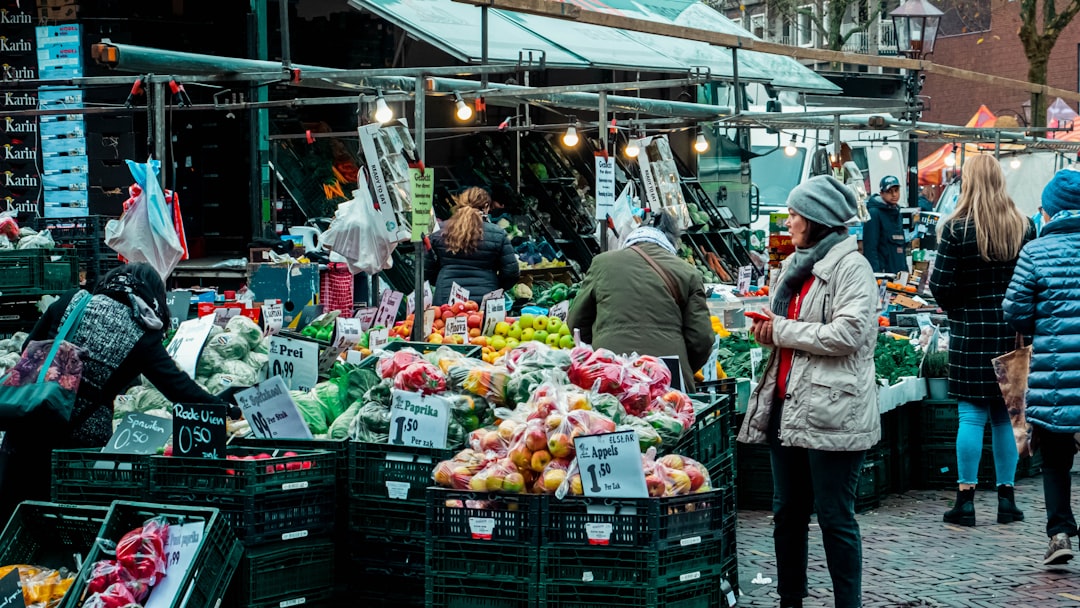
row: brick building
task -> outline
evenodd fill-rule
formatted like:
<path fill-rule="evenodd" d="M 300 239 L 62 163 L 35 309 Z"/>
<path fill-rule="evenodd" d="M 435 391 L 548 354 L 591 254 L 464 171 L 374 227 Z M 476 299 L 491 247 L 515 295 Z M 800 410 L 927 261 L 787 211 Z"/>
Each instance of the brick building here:
<path fill-rule="evenodd" d="M 932 59 L 935 63 L 1027 81 L 1028 64 L 1018 32 L 1021 25 L 1019 1 L 990 0 L 991 16 L 988 30 L 938 37 Z M 952 124 L 964 124 L 983 103 L 996 114 L 1024 115 L 1023 103 L 1031 98 L 1025 91 L 1003 89 L 997 86 L 953 79 L 931 74 L 927 76 L 923 93 L 930 98 L 930 109 L 923 114 L 924 120 Z M 1049 63 L 1048 85 L 1069 90 L 1078 90 L 1078 73 L 1080 69 L 1080 17 L 1074 19 L 1058 39 Z"/>

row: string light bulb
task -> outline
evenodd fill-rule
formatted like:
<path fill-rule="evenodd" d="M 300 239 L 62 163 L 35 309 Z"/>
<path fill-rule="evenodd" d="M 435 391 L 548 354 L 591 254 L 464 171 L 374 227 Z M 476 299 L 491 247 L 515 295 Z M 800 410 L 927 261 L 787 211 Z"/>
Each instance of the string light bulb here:
<path fill-rule="evenodd" d="M 1010 168 L 1015 170 L 1020 168 L 1022 164 L 1022 160 L 1018 157 L 1013 157 L 1010 161 Z"/>
<path fill-rule="evenodd" d="M 469 121 L 473 116 L 474 112 L 471 106 L 464 101 L 459 93 L 455 93 L 455 97 L 456 117 L 461 121 Z"/>
<path fill-rule="evenodd" d="M 893 157 L 893 152 L 892 148 L 888 146 L 883 146 L 879 152 L 879 158 L 883 161 L 890 161 Z"/>
<path fill-rule="evenodd" d="M 575 147 L 579 142 L 579 137 L 575 126 L 572 125 L 567 128 L 567 132 L 563 135 L 562 140 L 563 144 L 568 147 Z"/>
<path fill-rule="evenodd" d="M 796 136 L 792 135 L 791 139 L 788 144 L 784 148 L 784 154 L 788 157 L 792 157 L 796 155 L 798 150 L 796 146 Z"/>
<path fill-rule="evenodd" d="M 374 115 L 375 120 L 381 123 L 386 123 L 391 121 L 394 117 L 393 111 L 389 106 L 380 92 L 376 100 L 376 109 Z"/>
<path fill-rule="evenodd" d="M 950 167 L 950 168 L 954 167 L 957 163 L 955 152 L 955 147 L 944 159 L 944 163 L 946 167 Z"/>
<path fill-rule="evenodd" d="M 629 158 L 637 158 L 640 152 L 640 148 L 637 139 L 630 139 L 624 149 L 625 155 Z"/>
<path fill-rule="evenodd" d="M 699 153 L 705 153 L 709 148 L 709 143 L 705 137 L 703 133 L 698 133 L 695 140 L 694 147 L 695 151 Z"/>

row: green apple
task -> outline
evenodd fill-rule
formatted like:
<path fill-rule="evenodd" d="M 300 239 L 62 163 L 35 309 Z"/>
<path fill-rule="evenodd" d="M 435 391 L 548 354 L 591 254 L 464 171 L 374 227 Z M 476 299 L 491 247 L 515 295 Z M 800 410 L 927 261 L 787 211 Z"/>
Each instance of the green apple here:
<path fill-rule="evenodd" d="M 545 341 L 548 346 L 554 347 L 558 347 L 560 340 L 561 336 L 557 333 L 549 333 Z"/>
<path fill-rule="evenodd" d="M 521 330 L 520 339 L 523 343 L 534 339 L 535 329 L 529 327 Z"/>
<path fill-rule="evenodd" d="M 510 327 L 506 335 L 508 337 L 516 340 L 520 340 L 522 335 L 523 329 L 519 322 L 514 322 Z"/>
<path fill-rule="evenodd" d="M 549 333 L 543 329 L 539 329 L 534 332 L 533 336 L 533 340 L 540 342 L 545 343 L 549 335 Z"/>
<path fill-rule="evenodd" d="M 563 336 L 572 336 L 572 331 L 569 325 L 564 323 L 560 327 L 558 333 Z"/>
<path fill-rule="evenodd" d="M 533 319 L 532 327 L 536 330 L 546 330 L 548 326 L 548 317 L 542 316 L 538 316 Z"/>
<path fill-rule="evenodd" d="M 535 316 L 528 314 L 523 314 L 517 321 L 523 329 L 526 328 L 534 328 L 534 322 Z"/>
<path fill-rule="evenodd" d="M 550 317 L 548 322 L 547 332 L 552 333 L 558 334 L 563 324 L 561 320 L 556 317 Z"/>
<path fill-rule="evenodd" d="M 575 346 L 574 341 L 572 336 L 568 335 L 561 335 L 559 339 L 559 346 L 564 349 L 570 349 Z"/>

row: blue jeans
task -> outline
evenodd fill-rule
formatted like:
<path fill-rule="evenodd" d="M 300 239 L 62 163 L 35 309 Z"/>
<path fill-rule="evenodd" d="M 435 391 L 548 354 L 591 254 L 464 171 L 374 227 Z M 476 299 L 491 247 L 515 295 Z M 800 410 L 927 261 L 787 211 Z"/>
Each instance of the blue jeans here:
<path fill-rule="evenodd" d="M 989 417 L 992 425 L 992 447 L 997 485 L 1014 485 L 1018 454 L 1011 424 L 1007 409 L 1002 400 L 992 400 L 975 403 L 962 400 L 958 402 L 959 424 L 956 443 L 958 478 L 958 484 L 976 484 L 978 480 L 978 472 L 983 446 L 984 428 Z"/>

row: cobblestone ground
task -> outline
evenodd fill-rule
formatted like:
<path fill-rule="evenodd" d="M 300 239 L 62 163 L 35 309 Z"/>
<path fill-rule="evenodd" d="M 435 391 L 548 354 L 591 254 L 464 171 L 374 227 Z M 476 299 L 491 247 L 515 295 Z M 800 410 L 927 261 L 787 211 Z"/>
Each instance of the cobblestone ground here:
<path fill-rule="evenodd" d="M 886 497 L 878 509 L 859 515 L 864 551 L 864 608 L 919 607 L 1037 608 L 1080 607 L 1080 557 L 1064 566 L 1047 567 L 1040 564 L 1047 546 L 1041 477 L 1020 480 L 1017 485 L 1017 503 L 1027 516 L 1024 522 L 1002 525 L 996 523 L 996 492 L 979 490 L 976 499 L 977 526 L 971 529 L 942 523 L 942 513 L 950 507 L 956 491 L 915 491 Z M 772 546 L 772 515 L 764 511 L 739 511 L 738 537 L 741 596 L 737 606 L 751 608 L 777 607 L 775 563 Z M 810 535 L 809 599 L 805 601 L 806 608 L 832 608 L 832 593 L 818 526 L 812 521 Z M 1080 493 L 1080 475 L 1073 474 L 1074 508 L 1079 510 L 1075 496 Z M 752 582 L 758 574 L 773 581 L 766 584 Z"/>

